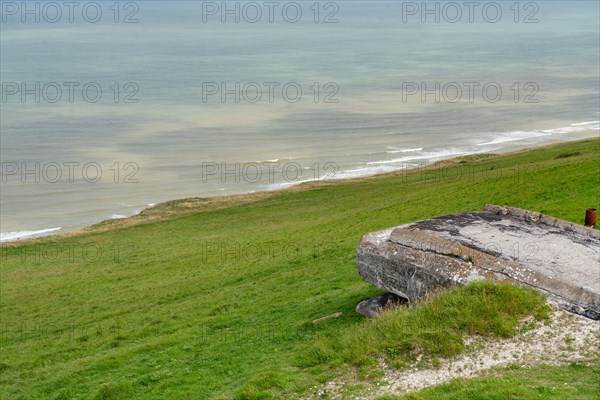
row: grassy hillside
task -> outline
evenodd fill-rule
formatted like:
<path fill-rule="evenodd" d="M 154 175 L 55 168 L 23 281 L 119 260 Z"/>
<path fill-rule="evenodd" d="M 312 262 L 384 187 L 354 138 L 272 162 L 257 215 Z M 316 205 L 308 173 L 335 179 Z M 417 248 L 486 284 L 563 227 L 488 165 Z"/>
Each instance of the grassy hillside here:
<path fill-rule="evenodd" d="M 360 180 L 314 184 L 285 191 L 232 198 L 168 203 L 129 221 L 104 224 L 82 235 L 48 238 L 2 248 L 0 313 L 1 317 L 0 394 L 3 399 L 130 399 L 264 398 L 271 396 L 286 398 L 332 376 L 329 365 L 302 366 L 306 350 L 318 335 L 333 335 L 356 327 L 363 319 L 353 311 L 356 303 L 381 291 L 360 280 L 355 269 L 355 247 L 364 233 L 411 221 L 467 210 L 481 210 L 486 203 L 526 208 L 582 224 L 585 208 L 598 206 L 600 140 L 588 140 L 509 155 L 470 156 L 409 173 L 391 174 Z M 344 316 L 314 326 L 310 321 L 340 311 Z"/>

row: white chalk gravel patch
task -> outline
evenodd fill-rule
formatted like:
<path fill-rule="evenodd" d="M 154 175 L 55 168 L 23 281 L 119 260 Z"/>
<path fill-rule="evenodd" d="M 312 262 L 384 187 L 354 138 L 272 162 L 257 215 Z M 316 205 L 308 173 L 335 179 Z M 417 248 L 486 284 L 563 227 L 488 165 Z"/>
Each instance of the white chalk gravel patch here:
<path fill-rule="evenodd" d="M 588 362 L 600 356 L 600 321 L 596 321 L 560 310 L 556 305 L 552 304 L 553 310 L 548 324 L 539 323 L 532 329 L 508 339 L 486 339 L 479 337 L 472 337 L 465 339 L 465 351 L 460 355 L 451 359 L 441 359 L 439 367 L 418 368 L 419 360 L 405 369 L 397 370 L 389 366 L 382 358 L 377 365 L 384 377 L 374 382 L 360 382 L 354 377 L 340 377 L 321 386 L 313 388 L 311 395 L 306 400 L 312 400 L 321 398 L 363 400 L 374 399 L 383 395 L 402 395 L 428 387 L 446 383 L 455 378 L 470 378 L 479 376 L 493 368 L 515 365 L 530 367 L 538 365 L 563 365 L 573 362 Z M 366 388 L 357 392 L 348 393 L 346 387 L 361 384 Z M 525 326 L 531 323 L 532 319 L 523 320 L 521 326 Z"/>

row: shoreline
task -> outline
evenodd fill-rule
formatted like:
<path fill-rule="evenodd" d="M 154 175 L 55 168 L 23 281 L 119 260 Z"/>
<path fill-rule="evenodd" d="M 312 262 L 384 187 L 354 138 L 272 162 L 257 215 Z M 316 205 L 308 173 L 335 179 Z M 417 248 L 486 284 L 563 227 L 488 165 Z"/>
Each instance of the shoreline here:
<path fill-rule="evenodd" d="M 287 192 L 296 192 L 308 190 L 321 186 L 340 185 L 406 174 L 417 174 L 422 168 L 455 166 L 466 158 L 475 158 L 473 162 L 488 160 L 495 157 L 521 154 L 571 143 L 576 143 L 590 141 L 599 141 L 600 137 L 591 137 L 583 139 L 560 141 L 520 149 L 508 148 L 504 151 L 484 152 L 461 155 L 432 162 L 410 163 L 415 166 L 409 168 L 405 167 L 395 170 L 363 176 L 302 181 L 292 184 L 258 191 L 220 196 L 180 198 L 159 203 L 143 209 L 136 214 L 123 218 L 116 218 L 106 219 L 87 226 L 66 231 L 60 232 L 60 228 L 48 228 L 39 230 L 39 232 L 57 232 L 51 234 L 19 238 L 0 242 L 0 246 L 16 247 L 49 238 L 58 239 L 74 237 L 91 233 L 97 233 L 136 225 L 161 221 L 177 215 L 219 209 L 262 200 Z"/>

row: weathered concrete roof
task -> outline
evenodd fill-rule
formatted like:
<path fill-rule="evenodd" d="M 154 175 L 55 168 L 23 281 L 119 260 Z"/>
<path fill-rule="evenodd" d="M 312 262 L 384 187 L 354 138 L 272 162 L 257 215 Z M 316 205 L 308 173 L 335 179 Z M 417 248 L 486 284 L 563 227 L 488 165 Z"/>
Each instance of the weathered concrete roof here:
<path fill-rule="evenodd" d="M 565 309 L 595 319 L 600 319 L 600 231 L 537 213 L 520 209 L 487 205 L 484 212 L 464 212 L 412 223 L 369 234 L 362 238 L 357 250 L 357 269 L 363 279 L 389 291 L 410 299 L 420 298 L 430 290 L 455 284 L 465 284 L 473 280 L 486 279 L 502 282 L 510 282 L 531 287 L 549 296 Z"/>

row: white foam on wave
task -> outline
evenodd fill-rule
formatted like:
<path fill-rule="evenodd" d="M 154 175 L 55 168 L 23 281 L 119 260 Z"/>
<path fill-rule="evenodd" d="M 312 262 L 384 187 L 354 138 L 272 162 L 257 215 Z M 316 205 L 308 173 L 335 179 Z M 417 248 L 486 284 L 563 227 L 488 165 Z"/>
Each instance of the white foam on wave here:
<path fill-rule="evenodd" d="M 552 134 L 560 134 L 565 133 L 580 132 L 588 130 L 599 130 L 600 126 L 597 124 L 587 124 L 587 123 L 583 125 L 575 125 L 575 124 L 568 127 L 559 128 L 547 130 L 542 131 L 545 133 Z"/>
<path fill-rule="evenodd" d="M 329 181 L 338 180 L 359 178 L 372 176 L 374 175 L 398 171 L 399 169 L 398 164 L 392 165 L 379 165 L 375 166 L 361 167 L 344 171 L 341 170 L 332 175 L 326 175 L 319 178 L 314 178 L 289 182 L 284 182 L 267 185 L 266 190 L 278 190 L 287 188 L 304 183 L 308 182 Z M 408 168 L 417 167 L 419 163 L 404 163 L 401 168 L 407 167 Z"/>
<path fill-rule="evenodd" d="M 34 231 L 24 231 L 8 232 L 0 233 L 0 242 L 4 242 L 13 241 L 26 238 L 32 238 L 37 237 L 44 236 L 51 233 L 51 232 L 55 232 L 61 229 L 61 227 L 54 228 L 50 228 Z"/>
<path fill-rule="evenodd" d="M 395 159 L 376 161 L 368 162 L 367 165 L 397 164 L 402 163 L 409 161 L 426 160 L 432 161 L 464 155 L 473 153 L 473 151 L 469 151 L 451 148 L 432 152 L 425 152 L 418 155 L 411 155 L 399 158 L 393 158 Z"/>
<path fill-rule="evenodd" d="M 380 165 L 382 166 L 370 167 L 358 168 L 346 171 L 340 171 L 333 177 L 330 179 L 349 179 L 365 177 L 371 176 L 384 173 L 391 172 L 398 170 L 397 166 L 388 166 Z"/>
<path fill-rule="evenodd" d="M 517 131 L 500 133 L 496 134 L 499 135 L 492 140 L 484 143 L 479 143 L 478 146 L 484 146 L 516 141 L 530 139 L 557 134 L 565 134 L 590 130 L 600 130 L 600 121 L 586 121 L 588 122 L 583 122 L 572 124 L 570 126 L 551 129 L 526 131 Z"/>
<path fill-rule="evenodd" d="M 113 214 L 111 217 L 111 219 L 120 219 L 127 218 L 127 216 L 119 214 Z"/>
<path fill-rule="evenodd" d="M 580 126 L 595 125 L 595 128 L 592 129 L 598 129 L 598 126 L 600 126 L 600 121 L 590 121 L 588 122 L 583 122 L 570 125 L 573 126 Z"/>
<path fill-rule="evenodd" d="M 479 146 L 493 145 L 503 143 L 522 140 L 552 135 L 552 132 L 522 131 L 514 131 L 500 134 L 499 136 L 488 142 L 476 144 Z"/>
<path fill-rule="evenodd" d="M 260 160 L 254 162 L 256 163 L 275 163 L 280 161 L 280 159 L 271 159 L 269 160 Z"/>
<path fill-rule="evenodd" d="M 272 184 L 267 186 L 265 190 L 271 191 L 283 189 L 298 185 L 304 183 L 311 182 L 315 182 L 319 180 L 317 179 L 312 178 L 314 179 L 309 179 L 292 181 L 277 183 Z"/>
<path fill-rule="evenodd" d="M 388 149 L 392 149 L 388 151 L 385 152 L 388 154 L 406 153 L 422 151 L 424 149 L 422 148 L 410 148 L 408 149 L 396 148 L 392 146 L 388 146 Z"/>

